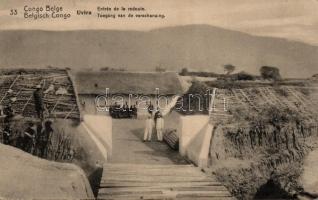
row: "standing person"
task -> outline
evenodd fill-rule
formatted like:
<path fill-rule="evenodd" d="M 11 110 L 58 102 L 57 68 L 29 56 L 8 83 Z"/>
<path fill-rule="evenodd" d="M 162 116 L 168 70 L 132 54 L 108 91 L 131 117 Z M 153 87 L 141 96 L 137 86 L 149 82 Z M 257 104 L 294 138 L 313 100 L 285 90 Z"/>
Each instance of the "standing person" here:
<path fill-rule="evenodd" d="M 134 116 L 133 109 L 133 105 L 130 105 L 129 112 L 128 111 L 129 115 L 129 118 L 133 118 Z"/>
<path fill-rule="evenodd" d="M 39 122 L 36 127 L 36 133 L 35 142 L 34 155 L 39 155 L 40 153 L 40 144 L 41 146 L 40 142 L 41 138 L 40 138 L 42 134 L 43 130 L 42 122 Z"/>
<path fill-rule="evenodd" d="M 115 106 L 111 105 L 109 107 L 109 113 L 112 118 L 114 117 L 114 112 L 113 107 Z"/>
<path fill-rule="evenodd" d="M 48 120 L 44 123 L 44 127 L 41 132 L 39 138 L 38 142 L 39 156 L 43 158 L 47 158 L 48 154 L 48 148 L 51 137 L 53 132 L 52 123 L 52 122 Z"/>
<path fill-rule="evenodd" d="M 16 147 L 22 150 L 26 149 L 24 147 L 24 138 L 25 136 L 23 131 L 19 132 L 18 131 L 18 136 L 16 142 Z"/>
<path fill-rule="evenodd" d="M 43 93 L 41 85 L 37 85 L 36 88 L 36 89 L 33 94 L 35 106 L 35 109 L 37 113 L 37 116 L 42 122 L 43 118 L 44 105 L 43 102 Z"/>
<path fill-rule="evenodd" d="M 4 114 L 3 110 L 4 111 L 3 105 L 0 104 L 0 116 L 3 116 Z"/>
<path fill-rule="evenodd" d="M 6 122 L 11 123 L 12 119 L 14 116 L 14 112 L 12 108 L 11 99 L 7 106 L 5 106 L 5 108 L 3 110 L 4 116 L 5 114 L 4 122 Z"/>
<path fill-rule="evenodd" d="M 151 104 L 149 105 L 148 109 L 146 121 L 144 135 L 144 140 L 143 138 L 144 143 L 146 141 L 151 141 L 154 124 L 153 111 L 153 110 L 149 108 L 151 105 Z"/>
<path fill-rule="evenodd" d="M 156 128 L 158 142 L 159 141 L 161 142 L 163 139 L 163 132 L 164 122 L 162 114 L 160 110 L 159 108 L 155 114 L 155 118 Z"/>
<path fill-rule="evenodd" d="M 25 129 L 24 133 L 23 150 L 30 153 L 33 153 L 34 149 L 35 142 L 36 130 L 36 126 L 33 122 L 29 122 L 28 125 L 29 126 Z"/>
<path fill-rule="evenodd" d="M 118 102 L 115 102 L 113 106 L 113 107 L 112 111 L 113 109 L 112 113 L 113 111 L 113 116 L 111 117 L 115 118 L 119 118 L 120 107 L 121 106 L 116 103 Z"/>
<path fill-rule="evenodd" d="M 122 118 L 129 118 L 129 107 L 127 102 L 126 101 L 124 106 L 123 104 L 123 109 L 122 112 L 123 110 L 123 114 Z"/>
<path fill-rule="evenodd" d="M 4 107 L 3 111 L 4 117 L 4 121 L 3 138 L 3 143 L 6 144 L 10 144 L 10 140 L 12 132 L 11 127 L 12 119 L 14 115 L 13 109 L 12 108 L 11 101 L 10 101 L 7 106 Z"/>
<path fill-rule="evenodd" d="M 136 105 L 133 105 L 132 111 L 134 119 L 135 118 L 137 118 L 137 111 L 138 113 Z"/>
<path fill-rule="evenodd" d="M 5 122 L 3 132 L 3 144 L 9 145 L 11 144 L 11 140 L 10 140 L 11 138 L 12 132 L 10 124 L 11 123 Z"/>
<path fill-rule="evenodd" d="M 151 102 L 152 101 L 149 101 L 148 112 L 151 113 L 154 111 L 154 107 Z"/>
<path fill-rule="evenodd" d="M 12 133 L 11 125 L 13 117 L 14 117 L 14 112 L 12 108 L 11 101 L 11 99 L 7 106 L 3 109 L 4 118 L 4 122 L 3 139 L 3 143 L 9 145 Z"/>

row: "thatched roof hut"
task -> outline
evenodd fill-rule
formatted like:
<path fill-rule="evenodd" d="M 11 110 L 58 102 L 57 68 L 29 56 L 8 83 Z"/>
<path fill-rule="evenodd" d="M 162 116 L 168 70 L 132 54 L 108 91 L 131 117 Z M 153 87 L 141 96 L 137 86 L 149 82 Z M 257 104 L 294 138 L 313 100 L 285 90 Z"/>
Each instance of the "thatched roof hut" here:
<path fill-rule="evenodd" d="M 36 112 L 34 106 L 33 92 L 37 86 L 41 86 L 45 94 L 43 97 L 44 105 L 48 113 L 48 118 L 61 118 L 65 119 L 69 118 L 76 119 L 80 119 L 80 113 L 77 104 L 77 100 L 73 85 L 67 71 L 63 69 L 58 69 L 53 68 L 49 69 L 0 69 L 0 105 L 7 105 L 13 98 L 12 107 L 16 114 L 25 117 L 36 117 Z"/>
<path fill-rule="evenodd" d="M 176 73 L 172 72 L 164 72 L 160 73 L 156 72 L 134 72 L 112 71 L 108 71 L 104 72 L 98 71 L 100 72 L 78 72 L 75 76 L 75 83 L 77 87 L 79 95 L 96 95 L 105 93 L 106 88 L 109 88 L 109 94 L 133 94 L 156 95 L 156 88 L 159 88 L 160 95 L 169 95 L 182 94 L 182 89 L 181 84 L 178 77 Z"/>

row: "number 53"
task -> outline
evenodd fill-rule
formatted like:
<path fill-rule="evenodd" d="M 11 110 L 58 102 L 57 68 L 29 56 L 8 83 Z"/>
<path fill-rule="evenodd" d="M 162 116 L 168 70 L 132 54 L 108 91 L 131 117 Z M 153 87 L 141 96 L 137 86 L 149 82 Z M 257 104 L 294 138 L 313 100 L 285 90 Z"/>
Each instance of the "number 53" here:
<path fill-rule="evenodd" d="M 10 15 L 17 15 L 18 14 L 17 9 L 11 9 L 10 11 Z"/>

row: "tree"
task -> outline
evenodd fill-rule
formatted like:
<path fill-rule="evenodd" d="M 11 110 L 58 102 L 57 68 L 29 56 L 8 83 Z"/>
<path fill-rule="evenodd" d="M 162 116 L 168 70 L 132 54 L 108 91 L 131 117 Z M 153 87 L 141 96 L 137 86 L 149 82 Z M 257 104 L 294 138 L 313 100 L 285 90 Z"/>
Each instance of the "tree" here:
<path fill-rule="evenodd" d="M 180 73 L 178 73 L 182 76 L 184 76 L 188 75 L 189 71 L 187 68 L 182 68 Z"/>
<path fill-rule="evenodd" d="M 233 77 L 234 77 L 235 80 L 246 80 L 244 81 L 249 80 L 255 80 L 255 77 L 252 75 L 244 71 L 242 71 L 236 74 L 230 75 Z"/>
<path fill-rule="evenodd" d="M 280 73 L 279 69 L 277 67 L 267 66 L 262 66 L 260 69 L 260 73 L 263 79 L 268 80 L 273 80 L 275 81 L 280 80 L 282 79 Z"/>
<path fill-rule="evenodd" d="M 226 75 L 228 75 L 232 73 L 235 69 L 236 67 L 234 65 L 230 64 L 227 64 L 223 66 L 224 68 L 225 73 L 226 71 Z"/>

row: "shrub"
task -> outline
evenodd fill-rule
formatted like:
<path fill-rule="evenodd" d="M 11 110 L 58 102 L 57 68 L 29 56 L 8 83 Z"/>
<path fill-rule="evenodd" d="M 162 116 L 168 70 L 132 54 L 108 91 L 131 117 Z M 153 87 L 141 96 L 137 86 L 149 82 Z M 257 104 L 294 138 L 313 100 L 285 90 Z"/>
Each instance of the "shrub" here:
<path fill-rule="evenodd" d="M 266 66 L 262 66 L 260 69 L 260 73 L 263 79 L 268 80 L 273 80 L 275 81 L 280 80 L 282 79 L 278 68 L 276 67 Z"/>
<path fill-rule="evenodd" d="M 175 106 L 178 108 L 183 108 L 177 110 L 183 114 L 192 114 L 201 113 L 206 114 L 208 113 L 209 101 L 209 95 L 207 95 L 209 89 L 210 89 L 207 85 L 203 83 L 198 81 L 194 81 L 191 86 L 187 93 L 182 96 L 181 101 L 178 101 L 178 104 Z"/>
<path fill-rule="evenodd" d="M 182 68 L 181 73 L 180 71 L 179 75 L 184 76 L 188 75 L 189 71 L 187 68 Z"/>
<path fill-rule="evenodd" d="M 255 77 L 254 76 L 243 71 L 236 74 L 236 80 L 255 80 Z"/>

